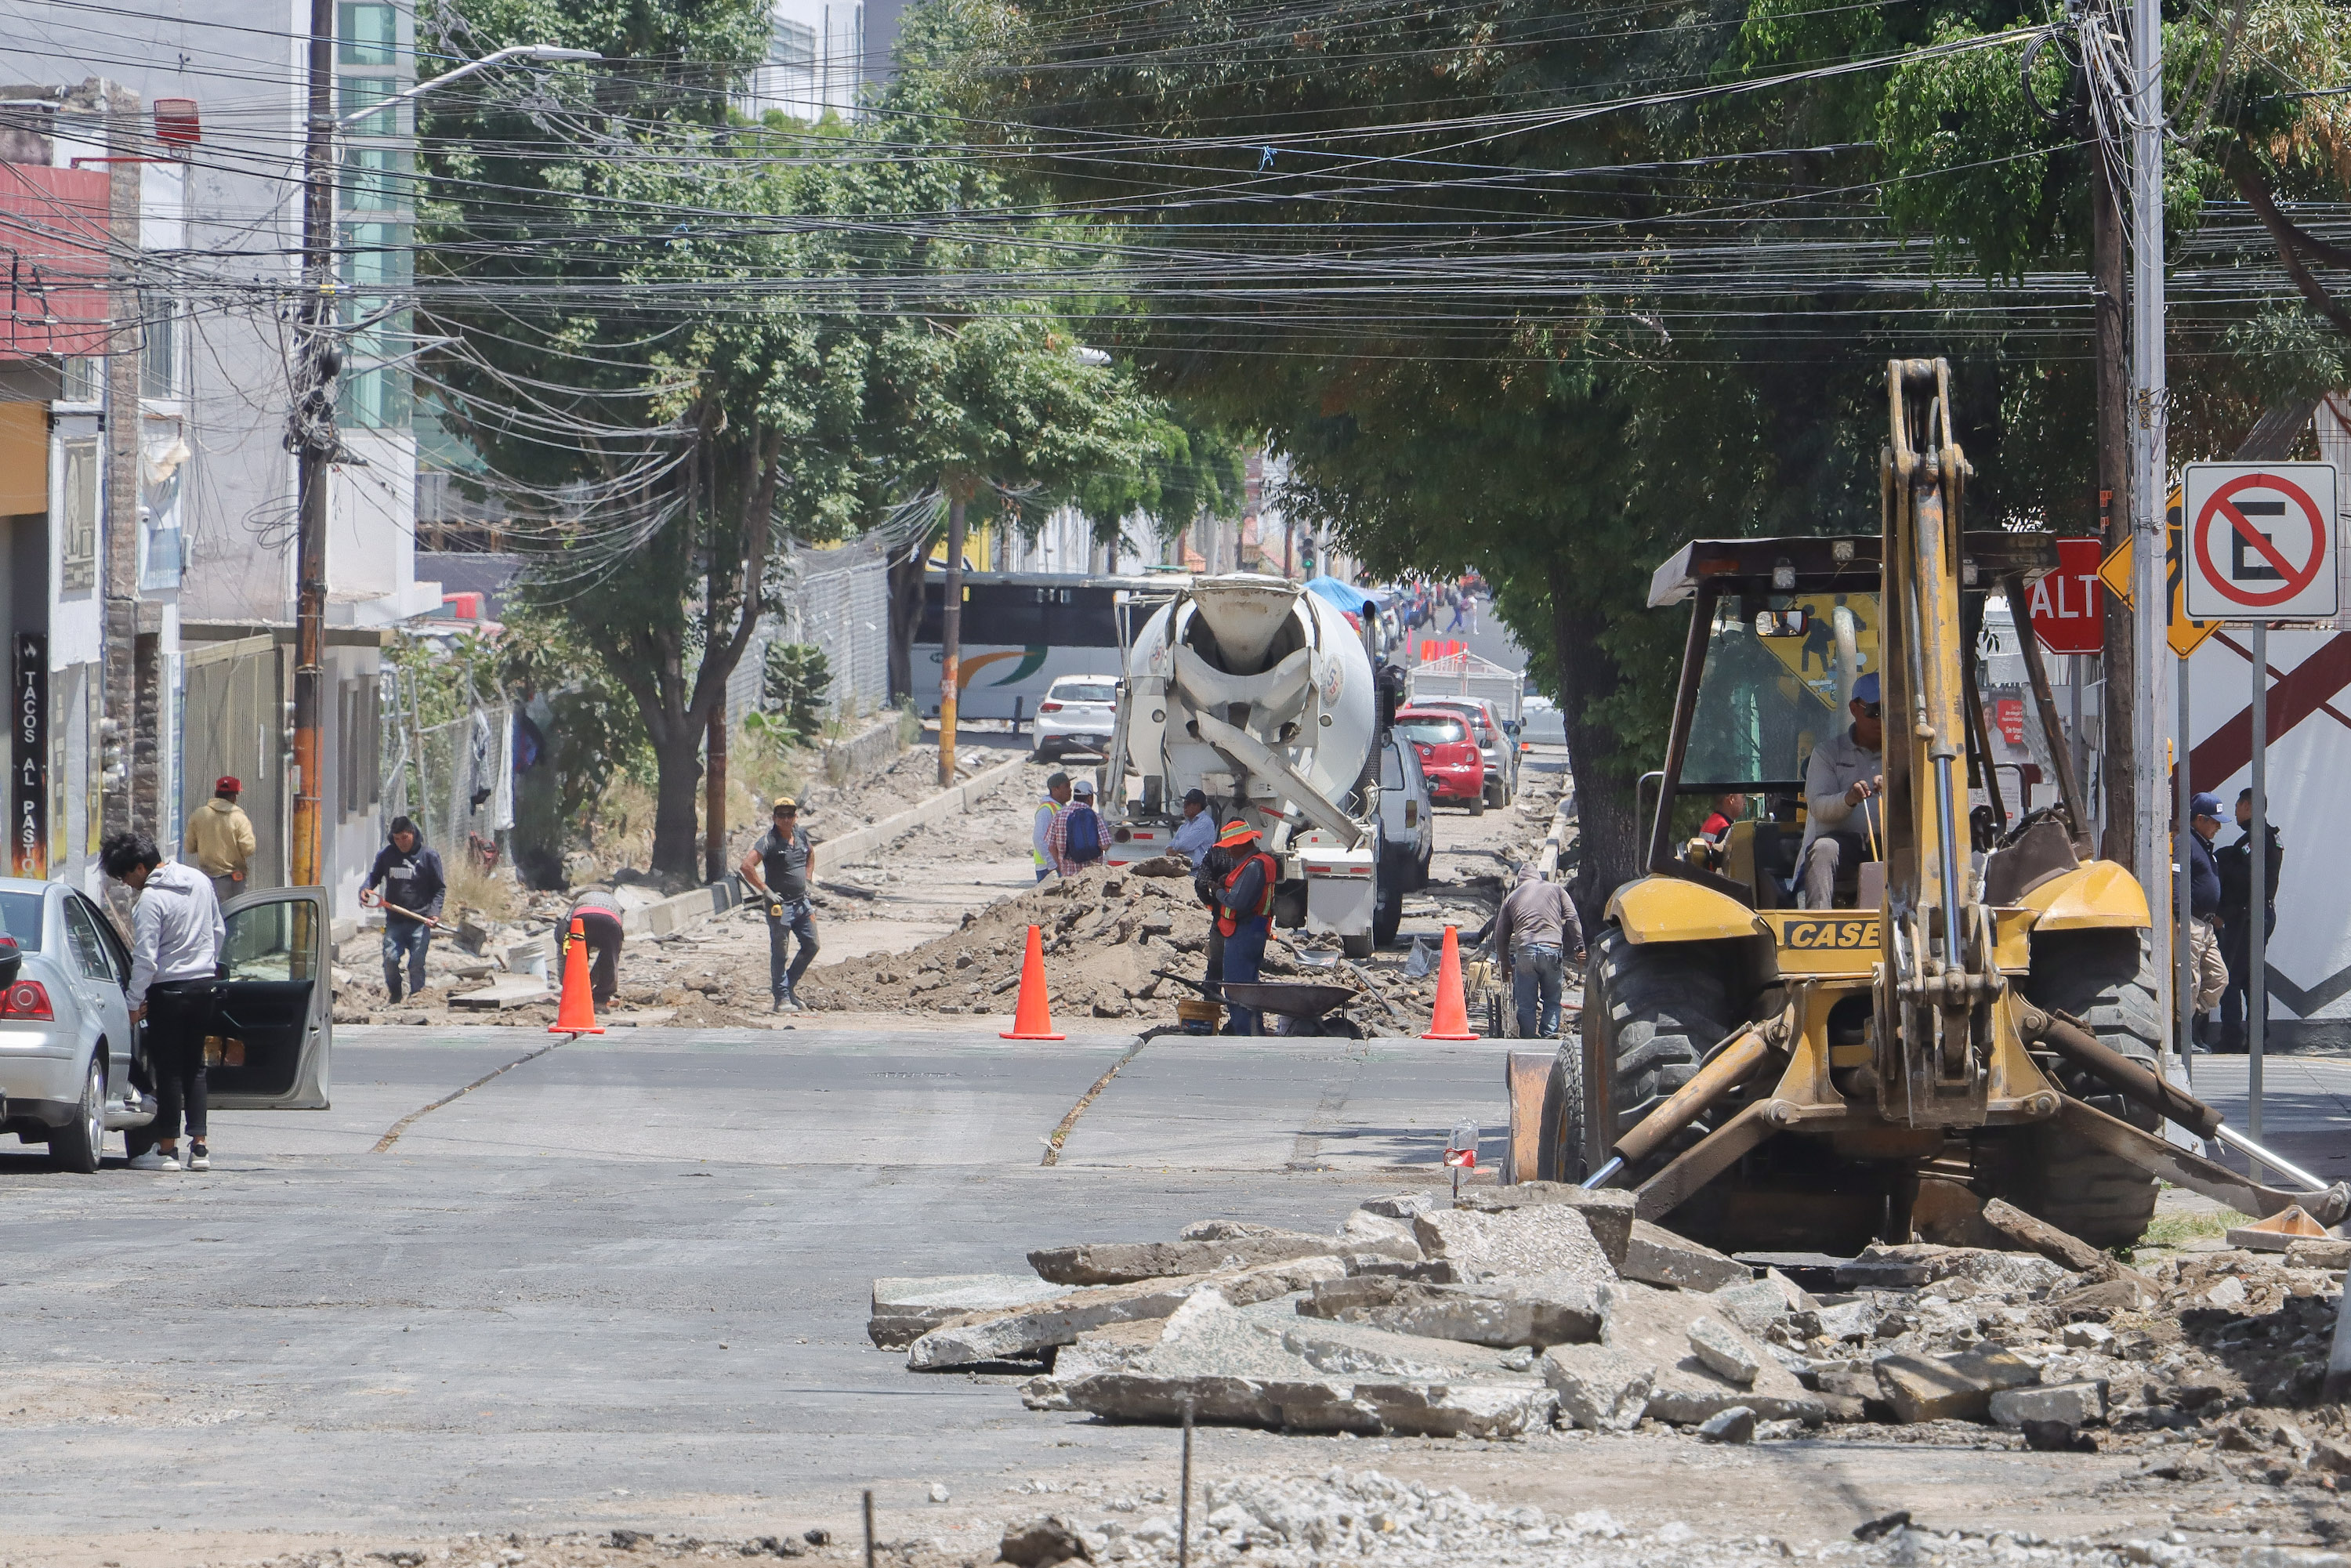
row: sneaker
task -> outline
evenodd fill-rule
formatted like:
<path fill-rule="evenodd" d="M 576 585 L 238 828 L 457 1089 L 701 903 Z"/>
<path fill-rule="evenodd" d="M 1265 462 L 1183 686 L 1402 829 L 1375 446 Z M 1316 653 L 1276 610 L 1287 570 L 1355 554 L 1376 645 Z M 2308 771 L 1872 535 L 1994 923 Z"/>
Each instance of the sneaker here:
<path fill-rule="evenodd" d="M 186 1168 L 192 1171 L 208 1171 L 210 1167 L 208 1150 L 205 1145 L 199 1143 L 193 1143 L 190 1149 Z"/>
<path fill-rule="evenodd" d="M 152 1148 L 127 1161 L 127 1169 L 157 1172 L 167 1171 L 177 1173 L 182 1168 L 176 1158 L 168 1157 Z"/>

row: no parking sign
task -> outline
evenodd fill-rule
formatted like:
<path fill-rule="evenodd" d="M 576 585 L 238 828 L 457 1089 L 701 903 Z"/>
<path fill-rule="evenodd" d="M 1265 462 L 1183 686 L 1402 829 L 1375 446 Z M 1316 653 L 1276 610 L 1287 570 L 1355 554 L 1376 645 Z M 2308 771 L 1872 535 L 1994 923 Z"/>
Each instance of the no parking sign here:
<path fill-rule="evenodd" d="M 2193 620 L 2238 622 L 2331 619 L 2338 613 L 2335 558 L 2337 548 L 2337 471 L 2329 464 L 2189 464 L 2184 472 L 2185 612 Z"/>

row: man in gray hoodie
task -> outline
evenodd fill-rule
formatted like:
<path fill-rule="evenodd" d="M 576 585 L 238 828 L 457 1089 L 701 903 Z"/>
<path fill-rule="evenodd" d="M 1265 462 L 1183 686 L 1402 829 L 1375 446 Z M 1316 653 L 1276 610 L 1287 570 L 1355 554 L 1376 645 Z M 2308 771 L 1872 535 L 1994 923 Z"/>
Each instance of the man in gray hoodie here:
<path fill-rule="evenodd" d="M 190 1144 L 187 1170 L 208 1170 L 205 1040 L 214 1016 L 219 958 L 225 930 L 211 880 L 192 866 L 163 862 L 153 841 L 142 833 L 114 834 L 101 846 L 100 865 L 108 875 L 134 890 L 132 962 L 128 997 L 134 1024 L 145 1023 L 147 1057 L 158 1103 L 156 1117 L 137 1142 L 155 1146 L 132 1150 L 133 1169 L 181 1170 L 176 1146 L 183 1114 Z"/>

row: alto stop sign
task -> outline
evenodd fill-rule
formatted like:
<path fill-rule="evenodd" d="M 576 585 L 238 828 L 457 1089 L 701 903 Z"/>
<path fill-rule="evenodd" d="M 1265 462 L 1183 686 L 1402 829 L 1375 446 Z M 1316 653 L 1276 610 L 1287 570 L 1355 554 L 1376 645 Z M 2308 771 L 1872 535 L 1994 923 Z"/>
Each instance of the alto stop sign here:
<path fill-rule="evenodd" d="M 2336 473 L 2332 464 L 2189 464 L 2183 476 L 2186 565 L 2185 611 L 2192 619 L 2241 622 L 2331 618 L 2336 614 Z"/>
<path fill-rule="evenodd" d="M 2103 651 L 2103 597 L 2098 575 L 2103 548 L 2095 538 L 2068 538 L 2056 540 L 2059 565 L 2032 582 L 2028 591 L 2031 625 L 2045 647 L 2053 653 L 2097 653 Z"/>

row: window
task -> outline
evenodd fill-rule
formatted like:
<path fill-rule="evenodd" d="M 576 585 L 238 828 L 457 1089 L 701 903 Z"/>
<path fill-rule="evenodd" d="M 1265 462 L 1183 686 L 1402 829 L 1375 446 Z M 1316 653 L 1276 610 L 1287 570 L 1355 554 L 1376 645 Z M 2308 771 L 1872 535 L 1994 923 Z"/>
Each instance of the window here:
<path fill-rule="evenodd" d="M 1396 733 L 1407 741 L 1420 745 L 1460 743 L 1468 738 L 1466 727 L 1459 719 L 1416 716 L 1399 716 L 1395 726 Z"/>
<path fill-rule="evenodd" d="M 289 981 L 313 979 L 317 907 L 308 898 L 281 899 L 244 907 L 226 916 L 226 936 L 223 949 L 229 980 Z"/>
<path fill-rule="evenodd" d="M 379 801 L 379 767 L 380 688 L 377 677 L 368 676 L 340 683 L 339 768 L 340 779 L 340 808 L 346 817 L 370 809 Z"/>
<path fill-rule="evenodd" d="M 346 210 L 360 212 L 392 212 L 407 204 L 409 166 L 406 153 L 399 149 L 381 147 L 360 147 L 345 153 L 342 205 Z"/>
<path fill-rule="evenodd" d="M 395 5 L 343 0 L 339 8 L 339 61 L 346 65 L 390 66 L 395 63 L 398 14 Z"/>
<path fill-rule="evenodd" d="M 1048 694 L 1050 699 L 1066 703 L 1108 705 L 1115 702 L 1115 689 L 1108 684 L 1056 682 Z"/>
<path fill-rule="evenodd" d="M 63 361 L 63 383 L 59 401 L 68 403 L 98 403 L 103 400 L 104 359 L 88 356 L 72 356 Z"/>
<path fill-rule="evenodd" d="M 67 591 L 85 591 L 95 587 L 99 507 L 99 443 L 96 436 L 69 438 L 63 443 L 62 529 L 63 545 L 62 586 Z"/>
<path fill-rule="evenodd" d="M 22 951 L 29 953 L 41 951 L 43 943 L 43 896 L 38 893 L 0 892 L 0 934 L 12 937 Z"/>
<path fill-rule="evenodd" d="M 345 287 L 358 293 L 405 289 L 410 278 L 409 234 L 407 225 L 392 222 L 353 222 L 341 225 L 341 256 L 339 269 Z M 368 308 L 366 314 L 380 307 L 381 301 Z"/>
<path fill-rule="evenodd" d="M 175 301 L 168 295 L 151 290 L 141 295 L 142 334 L 141 350 L 141 396 L 164 400 L 177 396 L 179 392 L 177 343 L 179 323 Z"/>
<path fill-rule="evenodd" d="M 106 948 L 84 900 L 69 896 L 66 901 L 67 931 L 77 970 L 82 978 L 99 981 L 113 981 L 117 978 L 110 967 Z"/>
<path fill-rule="evenodd" d="M 397 79 L 390 77 L 348 76 L 338 78 L 338 119 L 351 120 L 346 133 L 362 136 L 398 136 L 404 133 L 402 120 L 406 105 L 385 108 L 370 114 L 365 111 L 392 97 L 400 89 Z"/>

